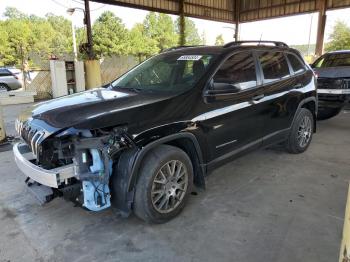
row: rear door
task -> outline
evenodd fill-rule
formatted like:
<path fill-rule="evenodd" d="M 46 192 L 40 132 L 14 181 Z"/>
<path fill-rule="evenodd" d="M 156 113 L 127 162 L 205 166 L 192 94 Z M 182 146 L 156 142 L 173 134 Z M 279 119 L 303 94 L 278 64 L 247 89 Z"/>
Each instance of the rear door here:
<path fill-rule="evenodd" d="M 298 105 L 299 98 L 297 97 L 298 92 L 294 92 L 297 88 L 302 88 L 302 85 L 298 78 L 293 76 L 293 73 L 288 63 L 284 52 L 267 50 L 268 51 L 261 51 L 257 52 L 265 96 L 264 101 L 265 107 L 267 111 L 264 115 L 263 128 L 262 130 L 265 142 L 268 143 L 284 139 L 288 133 L 288 128 L 289 128 L 296 109 Z"/>

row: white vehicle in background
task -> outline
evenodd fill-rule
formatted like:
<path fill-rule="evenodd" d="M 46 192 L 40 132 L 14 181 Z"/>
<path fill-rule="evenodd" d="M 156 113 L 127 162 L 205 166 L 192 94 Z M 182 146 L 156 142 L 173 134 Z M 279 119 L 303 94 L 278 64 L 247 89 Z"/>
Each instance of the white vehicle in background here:
<path fill-rule="evenodd" d="M 14 68 L 0 68 L 0 92 L 16 90 L 19 89 L 23 87 L 23 81 L 22 74 L 21 70 Z"/>

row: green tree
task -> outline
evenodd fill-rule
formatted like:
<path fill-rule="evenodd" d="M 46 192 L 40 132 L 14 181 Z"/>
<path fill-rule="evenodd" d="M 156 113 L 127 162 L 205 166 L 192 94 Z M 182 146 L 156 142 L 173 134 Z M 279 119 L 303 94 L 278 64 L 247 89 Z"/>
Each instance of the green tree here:
<path fill-rule="evenodd" d="M 31 32 L 29 24 L 17 19 L 9 19 L 4 22 L 8 39 L 9 52 L 7 56 L 6 64 L 13 65 L 18 65 L 27 57 L 30 50 L 30 46 Z"/>
<path fill-rule="evenodd" d="M 135 55 L 139 57 L 140 62 L 145 58 L 155 54 L 159 52 L 158 44 L 156 40 L 148 37 L 145 31 L 143 24 L 138 23 L 133 26 L 130 32 L 130 36 L 131 54 Z"/>
<path fill-rule="evenodd" d="M 186 17 L 185 20 L 185 28 L 184 32 L 185 36 L 185 45 L 198 45 L 202 44 L 202 40 L 199 34 L 194 22 L 190 19 Z M 180 32 L 180 17 L 178 17 L 176 21 L 176 31 L 178 35 Z"/>
<path fill-rule="evenodd" d="M 0 66 L 2 66 L 6 65 L 10 63 L 14 60 L 12 55 L 11 54 L 11 49 L 9 43 L 9 39 L 7 31 L 5 29 L 4 23 L 0 21 Z"/>
<path fill-rule="evenodd" d="M 149 38 L 153 39 L 157 42 L 157 46 L 160 51 L 162 51 L 171 47 L 176 46 L 178 41 L 178 37 L 175 31 L 175 27 L 174 23 L 169 15 L 163 14 L 157 14 L 151 11 L 146 17 L 143 23 L 145 35 Z"/>
<path fill-rule="evenodd" d="M 350 28 L 346 23 L 341 21 L 337 21 L 329 38 L 330 42 L 329 42 L 325 45 L 325 49 L 326 51 L 330 51 L 346 49 L 350 49 Z"/>
<path fill-rule="evenodd" d="M 51 14 L 46 15 L 46 17 L 40 17 L 33 15 L 27 15 L 17 10 L 16 8 L 8 7 L 4 13 L 5 20 L 0 21 L 0 51 L 1 49 L 0 62 L 1 65 L 20 65 L 33 53 L 39 54 L 39 56 L 47 58 L 51 54 L 60 55 L 72 51 L 72 42 L 70 22 L 62 16 L 58 16 Z"/>
<path fill-rule="evenodd" d="M 109 56 L 114 54 L 118 55 L 123 54 L 127 54 L 130 52 L 129 35 L 127 30 L 121 19 L 117 17 L 110 11 L 106 11 L 97 19 L 93 26 L 93 31 L 94 47 L 95 53 L 99 56 Z"/>
<path fill-rule="evenodd" d="M 220 46 L 224 45 L 224 42 L 223 35 L 221 34 L 217 36 L 215 40 L 215 44 L 216 46 Z"/>
<path fill-rule="evenodd" d="M 13 7 L 7 7 L 5 8 L 4 17 L 5 17 L 9 19 L 26 19 L 27 17 L 28 16 L 24 14 L 24 13 Z"/>
<path fill-rule="evenodd" d="M 57 55 L 57 56 L 61 55 L 65 53 L 70 53 L 73 51 L 72 36 L 71 25 L 71 21 L 70 21 L 62 16 L 58 16 L 51 13 L 49 13 L 45 16 L 47 21 L 52 28 L 54 33 L 52 34 L 54 35 L 49 35 L 50 37 L 50 41 L 49 43 L 52 48 L 52 49 L 51 53 Z M 50 32 L 52 32 L 51 29 Z"/>

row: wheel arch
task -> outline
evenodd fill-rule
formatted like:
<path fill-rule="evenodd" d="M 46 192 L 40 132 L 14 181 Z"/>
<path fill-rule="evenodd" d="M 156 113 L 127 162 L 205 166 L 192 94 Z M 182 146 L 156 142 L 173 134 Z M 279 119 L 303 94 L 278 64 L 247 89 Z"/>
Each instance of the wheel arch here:
<path fill-rule="evenodd" d="M 305 108 L 309 110 L 313 115 L 314 119 L 314 132 L 316 132 L 316 127 L 317 127 L 316 123 L 317 117 L 317 110 L 318 112 L 317 102 L 316 98 L 312 97 L 310 97 L 308 98 L 303 100 L 300 104 L 300 108 Z"/>
<path fill-rule="evenodd" d="M 138 155 L 135 160 L 134 166 L 131 173 L 131 179 L 128 185 L 129 192 L 135 184 L 137 180 L 138 176 L 137 171 L 142 162 L 143 159 L 149 151 L 159 145 L 164 144 L 175 146 L 183 150 L 190 158 L 194 167 L 194 174 L 195 183 L 200 186 L 205 187 L 204 181 L 205 171 L 203 164 L 203 158 L 200 146 L 196 138 L 192 133 L 186 132 L 182 132 L 170 135 L 159 139 L 148 144 L 140 150 Z"/>
<path fill-rule="evenodd" d="M 138 179 L 138 171 L 145 156 L 153 149 L 159 145 L 165 144 L 175 146 L 183 150 L 191 159 L 194 169 L 194 183 L 201 188 L 205 188 L 205 179 L 204 179 L 206 170 L 203 163 L 203 158 L 200 146 L 196 138 L 192 133 L 186 132 L 181 132 L 179 133 L 173 134 L 159 139 L 148 144 L 141 148 L 135 148 L 128 150 L 122 154 L 114 165 L 113 170 L 113 174 L 111 180 L 112 200 L 112 204 L 122 215 L 127 216 L 130 214 L 133 202 L 136 183 Z"/>
<path fill-rule="evenodd" d="M 318 107 L 317 98 L 315 97 L 307 97 L 300 102 L 293 118 L 293 122 L 292 122 L 293 124 L 295 120 L 297 115 L 301 108 L 303 108 L 307 109 L 313 114 L 314 120 L 314 132 L 316 132 L 316 128 L 317 126 L 316 122 Z"/>

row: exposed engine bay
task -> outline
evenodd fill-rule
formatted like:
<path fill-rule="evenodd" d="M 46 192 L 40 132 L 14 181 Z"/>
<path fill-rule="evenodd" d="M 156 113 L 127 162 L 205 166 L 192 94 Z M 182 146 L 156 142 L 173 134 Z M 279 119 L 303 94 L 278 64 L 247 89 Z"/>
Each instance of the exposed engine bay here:
<path fill-rule="evenodd" d="M 59 196 L 78 204 L 91 211 L 99 211 L 107 208 L 111 206 L 111 199 L 110 180 L 113 170 L 113 163 L 120 155 L 124 150 L 135 146 L 134 142 L 127 134 L 125 129 L 121 127 L 115 128 L 111 130 L 104 130 L 100 129 L 91 131 L 87 130 L 66 129 L 66 130 L 53 136 L 48 136 L 45 140 L 44 136 L 40 135 L 43 139 L 35 140 L 39 132 L 32 127 L 23 127 L 23 124 L 18 124 L 17 130 L 21 137 L 26 143 L 35 157 L 29 161 L 44 170 L 59 170 L 72 165 L 74 172 L 62 181 L 58 181 L 57 188 L 42 189 L 47 185 L 39 183 L 28 178 L 26 181 L 30 189 L 36 191 L 34 194 L 46 194 L 42 203 L 50 201 L 55 197 Z M 41 134 L 46 131 L 40 131 Z"/>

